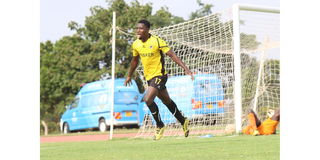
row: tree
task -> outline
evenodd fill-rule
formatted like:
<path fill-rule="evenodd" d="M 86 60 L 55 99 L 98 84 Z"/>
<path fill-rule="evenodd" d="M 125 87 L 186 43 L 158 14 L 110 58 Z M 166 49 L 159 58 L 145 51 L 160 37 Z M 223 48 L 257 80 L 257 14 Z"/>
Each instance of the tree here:
<path fill-rule="evenodd" d="M 211 8 L 214 6 L 210 4 L 205 4 L 200 1 L 202 0 L 197 0 L 198 5 L 201 7 L 201 8 L 197 10 L 194 12 L 192 12 L 189 18 L 189 20 L 191 20 L 205 16 L 212 14 Z"/>
<path fill-rule="evenodd" d="M 43 116 L 41 118 L 58 122 L 60 116 L 63 111 L 65 105 L 71 101 L 79 89 L 81 84 L 86 82 L 90 82 L 94 80 L 98 80 L 101 74 L 107 70 L 103 69 L 99 69 L 98 61 L 103 60 L 104 53 L 96 52 L 92 49 L 96 46 L 91 44 L 89 41 L 83 39 L 77 36 L 65 36 L 54 44 L 49 41 L 40 44 L 41 48 L 40 68 L 41 72 L 40 79 L 41 91 L 40 103 L 41 101 L 41 112 Z M 48 115 L 50 113 L 53 115 Z"/>
<path fill-rule="evenodd" d="M 184 19 L 181 17 L 174 16 L 168 11 L 168 7 L 161 7 L 155 14 L 155 15 L 150 16 L 149 21 L 150 19 L 150 22 L 153 26 L 153 28 L 165 27 L 166 26 L 175 24 L 179 23 L 184 22 Z"/>

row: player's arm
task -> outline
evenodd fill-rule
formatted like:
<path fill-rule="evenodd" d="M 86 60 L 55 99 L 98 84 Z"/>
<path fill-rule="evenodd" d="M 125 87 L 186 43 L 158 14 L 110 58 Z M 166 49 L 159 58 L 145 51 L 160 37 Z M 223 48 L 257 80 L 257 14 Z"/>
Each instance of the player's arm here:
<path fill-rule="evenodd" d="M 176 63 L 180 66 L 185 70 L 185 74 L 190 75 L 192 80 L 194 80 L 194 77 L 192 73 L 188 68 L 176 54 L 170 49 L 166 54 Z"/>
<path fill-rule="evenodd" d="M 131 83 L 131 78 L 134 72 L 138 65 L 139 60 L 139 56 L 134 56 L 131 61 L 130 66 L 127 77 L 124 83 L 124 84 L 126 87 L 128 83 L 130 87 Z"/>

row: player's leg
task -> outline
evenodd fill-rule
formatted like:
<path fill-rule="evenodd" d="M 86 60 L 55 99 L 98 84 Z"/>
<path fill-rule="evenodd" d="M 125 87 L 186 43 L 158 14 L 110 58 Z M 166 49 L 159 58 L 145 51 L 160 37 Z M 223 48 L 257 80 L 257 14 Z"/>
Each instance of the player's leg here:
<path fill-rule="evenodd" d="M 180 111 L 178 109 L 176 104 L 170 98 L 165 85 L 167 81 L 168 76 L 166 75 L 162 75 L 164 76 L 158 76 L 154 78 L 154 83 L 152 82 L 150 82 L 151 87 L 153 85 L 155 85 L 153 86 L 159 90 L 159 91 L 157 95 L 160 100 L 165 104 L 172 114 L 176 117 L 179 122 L 183 125 L 185 121 L 185 119 L 182 115 Z"/>
<path fill-rule="evenodd" d="M 174 116 L 181 124 L 183 127 L 183 129 L 185 137 L 188 137 L 189 133 L 188 124 L 189 126 L 189 120 L 182 115 L 174 101 L 170 98 L 166 88 L 161 90 L 160 90 L 158 94 L 158 98 L 166 105 L 169 110 Z"/>
<path fill-rule="evenodd" d="M 145 98 L 143 98 L 147 105 L 153 117 L 156 122 L 157 127 L 159 128 L 163 128 L 164 126 L 163 121 L 162 123 L 158 107 L 156 103 L 155 104 L 154 100 L 158 93 L 158 89 L 155 88 L 151 86 L 149 86 L 144 97 Z"/>
<path fill-rule="evenodd" d="M 250 111 L 247 117 L 248 117 L 249 125 L 245 128 L 246 129 L 242 131 L 246 134 L 254 135 L 255 136 L 260 134 L 258 130 L 258 128 L 261 124 L 261 122 L 257 117 L 254 111 L 252 110 L 250 110 Z"/>
<path fill-rule="evenodd" d="M 164 124 L 161 120 L 161 119 L 158 106 L 157 105 L 154 101 L 155 98 L 158 94 L 159 89 L 157 85 L 158 81 L 159 83 L 159 78 L 157 77 L 155 77 L 148 81 L 148 82 L 149 87 L 148 87 L 145 97 L 144 95 L 144 100 L 146 103 L 148 107 L 151 112 L 153 117 L 156 122 L 157 127 L 156 127 L 154 136 L 154 140 L 158 140 L 162 138 L 163 137 L 164 129 Z"/>
<path fill-rule="evenodd" d="M 158 93 L 158 89 L 155 88 L 151 86 L 148 86 L 146 93 L 143 98 L 143 99 L 146 103 L 147 105 L 151 105 L 154 101 L 154 100 Z"/>
<path fill-rule="evenodd" d="M 254 120 L 252 120 L 252 124 L 255 124 L 257 128 L 258 127 L 261 125 L 261 121 L 260 120 L 257 116 L 255 112 L 251 109 L 249 114 L 253 114 L 254 118 Z M 252 117 L 251 119 L 253 119 Z"/>
<path fill-rule="evenodd" d="M 167 89 L 162 89 L 164 90 L 160 90 L 157 96 L 158 96 L 158 97 L 167 107 L 170 111 L 175 117 L 183 126 L 185 119 L 185 118 L 179 110 L 177 106 L 173 100 L 171 100 L 167 91 Z"/>

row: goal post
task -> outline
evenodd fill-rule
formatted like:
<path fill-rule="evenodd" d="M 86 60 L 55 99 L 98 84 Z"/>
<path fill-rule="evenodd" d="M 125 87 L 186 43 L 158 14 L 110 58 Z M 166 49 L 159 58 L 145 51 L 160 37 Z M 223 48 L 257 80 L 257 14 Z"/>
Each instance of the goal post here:
<path fill-rule="evenodd" d="M 112 140 L 113 138 L 114 119 L 114 97 L 115 79 L 115 61 L 116 43 L 116 12 L 113 12 L 112 27 L 112 61 L 112 65 L 111 70 L 112 68 L 111 82 L 111 94 L 112 92 L 110 99 L 111 104 L 110 115 L 110 128 L 109 139 Z"/>

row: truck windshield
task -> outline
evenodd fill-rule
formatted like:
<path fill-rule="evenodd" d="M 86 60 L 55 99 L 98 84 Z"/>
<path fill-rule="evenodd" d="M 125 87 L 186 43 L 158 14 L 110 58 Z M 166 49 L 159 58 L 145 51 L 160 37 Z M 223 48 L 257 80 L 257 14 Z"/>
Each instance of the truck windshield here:
<path fill-rule="evenodd" d="M 79 102 L 79 98 L 77 96 L 70 105 L 71 110 L 72 108 L 76 108 L 77 107 Z"/>
<path fill-rule="evenodd" d="M 129 91 L 118 91 L 120 92 L 115 92 L 114 103 L 121 104 L 127 104 L 138 103 L 138 94 L 137 92 Z"/>

